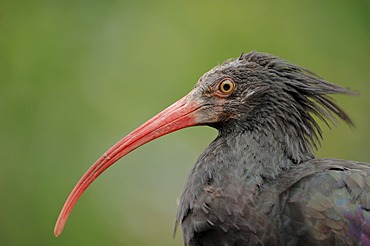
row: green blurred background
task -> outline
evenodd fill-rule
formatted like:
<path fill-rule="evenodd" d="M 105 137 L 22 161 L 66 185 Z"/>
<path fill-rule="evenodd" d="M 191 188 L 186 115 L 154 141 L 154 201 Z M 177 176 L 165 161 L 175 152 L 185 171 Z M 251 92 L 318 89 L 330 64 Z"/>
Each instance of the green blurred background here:
<path fill-rule="evenodd" d="M 310 69 L 328 80 L 361 92 L 359 97 L 335 97 L 352 117 L 358 126 L 353 130 L 342 124 L 330 131 L 325 127 L 325 140 L 316 155 L 351 159 L 370 162 L 370 114 L 370 2 L 365 0 L 299 1 L 194 1 L 114 1 L 23 1 L 1 0 L 0 5 L 0 181 L 0 245 L 182 245 L 181 230 L 172 238 L 176 209 L 176 199 L 181 194 L 186 177 L 197 157 L 216 134 L 215 130 L 204 127 L 192 128 L 171 134 L 136 150 L 106 172 L 94 183 L 77 204 L 60 238 L 53 237 L 54 223 L 67 196 L 82 174 L 109 147 L 134 128 L 188 92 L 203 73 L 224 60 L 254 50 L 271 53 Z"/>

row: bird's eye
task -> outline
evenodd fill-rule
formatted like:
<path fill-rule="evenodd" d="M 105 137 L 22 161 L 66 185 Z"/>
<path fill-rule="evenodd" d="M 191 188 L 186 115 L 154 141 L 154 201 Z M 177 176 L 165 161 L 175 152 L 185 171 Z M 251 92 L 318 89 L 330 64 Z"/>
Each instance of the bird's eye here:
<path fill-rule="evenodd" d="M 222 81 L 221 81 L 219 85 L 219 91 L 225 94 L 229 94 L 233 91 L 235 86 L 233 81 L 230 79 L 226 79 Z"/>

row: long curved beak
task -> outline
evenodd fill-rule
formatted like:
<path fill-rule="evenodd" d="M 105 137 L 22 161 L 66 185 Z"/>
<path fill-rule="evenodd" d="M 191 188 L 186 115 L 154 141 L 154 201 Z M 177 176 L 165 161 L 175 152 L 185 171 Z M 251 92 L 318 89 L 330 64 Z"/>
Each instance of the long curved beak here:
<path fill-rule="evenodd" d="M 169 133 L 191 126 L 202 124 L 199 119 L 200 118 L 198 112 L 201 107 L 201 103 L 199 101 L 190 99 L 192 93 L 189 93 L 188 95 L 182 98 L 152 118 L 129 134 L 114 145 L 93 164 L 78 182 L 68 197 L 61 211 L 56 223 L 54 230 L 54 234 L 57 238 L 62 232 L 69 215 L 71 212 L 74 206 L 82 194 L 97 177 L 118 160 L 135 149 L 146 143 Z"/>

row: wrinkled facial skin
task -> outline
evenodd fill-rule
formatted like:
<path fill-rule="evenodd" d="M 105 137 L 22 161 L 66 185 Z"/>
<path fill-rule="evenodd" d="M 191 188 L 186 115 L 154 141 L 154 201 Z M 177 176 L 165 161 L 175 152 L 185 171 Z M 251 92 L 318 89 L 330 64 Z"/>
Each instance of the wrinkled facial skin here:
<path fill-rule="evenodd" d="M 233 107 L 234 103 L 231 102 L 234 101 L 240 96 L 240 92 L 243 86 L 235 75 L 235 69 L 230 68 L 229 70 L 225 70 L 221 67 L 216 67 L 201 77 L 196 84 L 193 90 L 194 99 L 195 98 L 201 99 L 204 103 L 203 105 L 206 114 L 211 116 L 208 125 L 212 125 L 212 123 L 222 122 L 227 121 L 230 119 L 236 119 L 238 114 L 235 107 Z M 221 83 L 227 80 L 231 81 L 234 85 L 233 90 L 229 93 L 222 93 L 221 88 Z"/>
<path fill-rule="evenodd" d="M 269 108 L 266 106 L 272 102 L 271 97 L 273 96 L 272 89 L 277 94 L 278 89 L 273 89 L 273 84 L 265 83 L 258 77 L 260 75 L 258 70 L 252 67 L 249 71 L 245 69 L 248 64 L 242 63 L 237 60 L 232 62 L 216 67 L 201 77 L 195 86 L 193 92 L 194 98 L 201 99 L 204 103 L 202 107 L 204 107 L 204 113 L 209 116 L 209 120 L 206 125 L 220 129 L 229 124 L 240 125 L 244 128 L 248 128 L 246 122 L 250 122 L 252 128 L 254 123 L 252 119 L 255 114 L 263 113 L 267 118 L 272 112 L 264 112 L 263 108 Z M 226 95 L 220 95 L 220 83 L 226 79 L 232 80 L 235 86 L 232 92 Z"/>

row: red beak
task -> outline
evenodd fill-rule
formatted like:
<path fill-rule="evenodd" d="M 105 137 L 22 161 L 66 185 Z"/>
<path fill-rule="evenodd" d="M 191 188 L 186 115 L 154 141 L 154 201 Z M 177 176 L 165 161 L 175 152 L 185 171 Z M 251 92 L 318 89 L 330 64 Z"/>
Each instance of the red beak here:
<path fill-rule="evenodd" d="M 55 236 L 59 236 L 62 232 L 69 215 L 71 212 L 75 204 L 83 193 L 97 177 L 118 160 L 130 152 L 144 144 L 155 139 L 167 134 L 187 127 L 201 124 L 197 112 L 201 108 L 201 103 L 193 100 L 189 100 L 191 93 L 176 102 L 152 118 L 122 139 L 112 147 L 96 161 L 82 177 L 71 192 L 64 205 L 57 220 L 54 230 Z"/>

